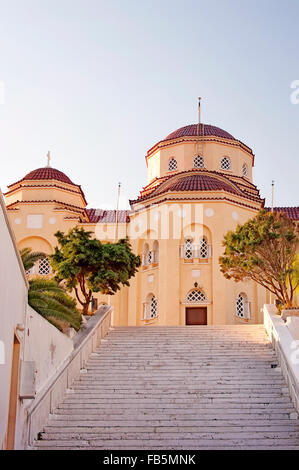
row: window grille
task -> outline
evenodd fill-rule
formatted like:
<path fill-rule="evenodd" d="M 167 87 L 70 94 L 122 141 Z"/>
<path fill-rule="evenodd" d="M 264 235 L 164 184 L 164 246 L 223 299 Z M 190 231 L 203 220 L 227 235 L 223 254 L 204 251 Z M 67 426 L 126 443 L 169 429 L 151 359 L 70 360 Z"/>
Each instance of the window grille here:
<path fill-rule="evenodd" d="M 240 318 L 249 318 L 249 303 L 246 295 L 244 294 L 239 294 L 238 298 L 236 300 L 236 316 Z"/>
<path fill-rule="evenodd" d="M 38 270 L 38 274 L 41 275 L 47 275 L 51 273 L 52 272 L 52 268 L 51 267 L 49 258 L 45 258 L 40 260 L 39 259 Z"/>
<path fill-rule="evenodd" d="M 200 257 L 203 258 L 208 258 L 208 255 L 209 253 L 207 240 L 204 237 L 201 241 L 200 246 Z"/>
<path fill-rule="evenodd" d="M 153 258 L 152 262 L 158 264 L 159 262 L 159 244 L 157 240 L 155 240 L 153 244 L 153 249 L 152 254 L 153 252 Z"/>
<path fill-rule="evenodd" d="M 150 318 L 155 318 L 157 316 L 158 312 L 158 304 L 157 300 L 155 296 L 153 296 L 150 301 Z"/>
<path fill-rule="evenodd" d="M 229 170 L 231 169 L 231 165 L 230 161 L 228 157 L 223 157 L 221 161 L 221 169 L 225 170 Z"/>
<path fill-rule="evenodd" d="M 195 157 L 194 160 L 193 164 L 194 168 L 204 168 L 204 158 L 201 156 L 199 155 Z"/>
<path fill-rule="evenodd" d="M 149 263 L 149 257 L 150 253 L 149 248 L 147 243 L 146 243 L 143 248 L 142 259 L 142 264 L 143 266 L 147 266 Z"/>
<path fill-rule="evenodd" d="M 192 240 L 190 239 L 186 239 L 184 249 L 184 257 L 187 259 L 191 259 L 193 257 L 193 253 Z"/>
<path fill-rule="evenodd" d="M 248 174 L 248 168 L 246 164 L 244 163 L 242 167 L 242 173 L 244 177 L 245 175 L 245 178 Z"/>
<path fill-rule="evenodd" d="M 169 171 L 173 171 L 177 169 L 177 161 L 173 158 L 171 158 L 168 164 L 168 169 Z"/>
<path fill-rule="evenodd" d="M 187 299 L 188 302 L 202 302 L 206 300 L 204 293 L 199 290 L 193 290 L 188 294 Z"/>
<path fill-rule="evenodd" d="M 148 264 L 151 264 L 153 261 L 153 253 L 154 252 L 150 251 L 148 253 Z"/>

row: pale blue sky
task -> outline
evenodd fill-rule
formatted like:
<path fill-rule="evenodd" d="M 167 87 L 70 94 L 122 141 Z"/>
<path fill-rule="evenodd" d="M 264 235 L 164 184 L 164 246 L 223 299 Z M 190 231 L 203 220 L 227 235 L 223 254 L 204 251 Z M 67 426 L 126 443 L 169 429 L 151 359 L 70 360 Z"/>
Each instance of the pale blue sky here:
<path fill-rule="evenodd" d="M 299 0 L 208 0 L 159 0 L 38 0 L 0 0 L 0 79 L 5 85 L 5 103 L 0 105 L 0 149 L 1 163 L 0 188 L 5 191 L 6 185 L 18 180 L 31 170 L 46 165 L 46 154 L 49 149 L 52 155 L 52 166 L 64 171 L 75 183 L 81 184 L 90 207 L 115 207 L 118 180 L 122 182 L 122 208 L 128 198 L 135 198 L 146 182 L 145 154 L 150 147 L 174 130 L 197 120 L 197 97 L 202 95 L 202 118 L 204 122 L 220 126 L 251 147 L 255 154 L 254 180 L 269 206 L 272 178 L 276 182 L 275 205 L 298 205 L 299 105 L 290 104 L 291 82 L 299 78 L 299 35 L 298 30 Z"/>

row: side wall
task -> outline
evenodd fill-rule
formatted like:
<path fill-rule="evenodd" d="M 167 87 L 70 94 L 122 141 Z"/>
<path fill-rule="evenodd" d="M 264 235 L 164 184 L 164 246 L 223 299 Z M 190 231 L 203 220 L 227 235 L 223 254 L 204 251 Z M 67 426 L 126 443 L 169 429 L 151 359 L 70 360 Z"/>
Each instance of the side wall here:
<path fill-rule="evenodd" d="M 28 305 L 27 300 L 28 285 L 15 240 L 10 227 L 3 199 L 0 192 L 0 296 L 1 300 L 0 309 L 0 437 L 0 449 L 6 448 L 11 385 L 12 364 L 14 345 L 14 337 L 16 337 L 15 342 L 19 343 L 20 355 L 14 366 L 16 381 L 16 386 L 13 394 L 16 400 L 16 417 L 12 420 L 15 425 L 15 436 L 14 449 L 20 449 L 24 448 L 27 431 L 27 416 L 26 412 L 32 401 L 31 399 L 20 400 L 19 395 L 21 361 L 33 361 L 35 365 L 35 389 L 38 393 L 55 374 L 73 350 L 73 341 L 62 333 L 36 312 Z M 10 423 L 9 429 L 13 429 Z"/>
<path fill-rule="evenodd" d="M 70 338 L 63 334 L 28 305 L 27 310 L 26 338 L 24 354 L 25 361 L 34 361 L 36 365 L 35 387 L 37 393 L 41 390 L 52 375 L 55 374 L 60 365 L 64 362 L 65 358 L 73 351 L 73 342 Z"/>
<path fill-rule="evenodd" d="M 1 349 L 5 356 L 0 358 L 0 448 L 5 447 L 5 440 L 8 419 L 10 390 L 14 341 L 14 335 L 16 334 L 21 344 L 20 353 L 21 359 L 23 356 L 23 333 L 17 329 L 17 325 L 25 324 L 26 307 L 27 303 L 27 285 L 23 269 L 22 269 L 12 234 L 9 226 L 2 194 L 0 192 L 0 296 L 1 300 L 0 309 L 0 339 Z M 17 406 L 17 423 L 20 410 L 20 403 L 18 399 Z M 17 428 L 16 434 L 20 433 Z"/>

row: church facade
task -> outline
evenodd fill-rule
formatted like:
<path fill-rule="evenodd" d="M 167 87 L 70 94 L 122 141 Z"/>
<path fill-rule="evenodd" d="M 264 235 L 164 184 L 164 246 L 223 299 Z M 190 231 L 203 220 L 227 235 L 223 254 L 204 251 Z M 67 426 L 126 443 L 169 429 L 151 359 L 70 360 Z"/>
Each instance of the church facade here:
<path fill-rule="evenodd" d="M 99 302 L 111 303 L 114 307 L 113 324 L 118 325 L 171 325 L 261 323 L 262 319 L 261 308 L 268 298 L 265 290 L 252 281 L 236 283 L 225 279 L 220 271 L 218 259 L 223 252 L 222 240 L 228 230 L 232 230 L 252 217 L 264 206 L 264 201 L 252 180 L 252 169 L 254 165 L 254 155 L 250 148 L 227 132 L 213 125 L 196 124 L 186 126 L 175 131 L 149 149 L 146 156 L 147 172 L 147 184 L 136 199 L 130 201 L 131 210 L 116 211 L 88 208 L 82 188 L 62 172 L 49 166 L 32 171 L 18 181 L 8 186 L 8 191 L 5 195 L 8 214 L 20 249 L 27 247 L 50 254 L 56 244 L 54 233 L 58 230 L 66 232 L 76 225 L 92 232 L 102 241 L 113 241 L 128 236 L 134 252 L 140 255 L 142 263 L 138 273 L 130 282 L 130 287 L 124 287 L 114 296 L 95 295 Z M 52 276 L 48 258 L 39 262 L 28 275 Z M 283 209 L 292 219 L 299 220 L 299 207 L 274 209 Z"/>

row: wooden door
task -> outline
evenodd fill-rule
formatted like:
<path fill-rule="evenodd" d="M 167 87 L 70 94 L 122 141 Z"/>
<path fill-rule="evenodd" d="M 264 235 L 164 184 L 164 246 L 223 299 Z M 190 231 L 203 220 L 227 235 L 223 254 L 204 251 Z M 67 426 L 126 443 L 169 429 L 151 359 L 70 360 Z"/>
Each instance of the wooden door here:
<path fill-rule="evenodd" d="M 16 335 L 14 335 L 14 340 L 12 362 L 11 376 L 10 391 L 10 397 L 9 406 L 8 419 L 6 439 L 6 450 L 14 450 L 15 438 L 16 416 L 17 411 L 18 393 L 19 366 L 20 354 L 20 343 Z"/>
<path fill-rule="evenodd" d="M 207 307 L 187 307 L 186 310 L 186 325 L 207 325 Z"/>

